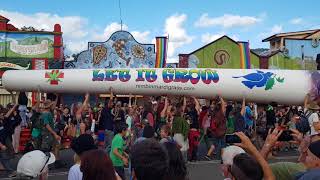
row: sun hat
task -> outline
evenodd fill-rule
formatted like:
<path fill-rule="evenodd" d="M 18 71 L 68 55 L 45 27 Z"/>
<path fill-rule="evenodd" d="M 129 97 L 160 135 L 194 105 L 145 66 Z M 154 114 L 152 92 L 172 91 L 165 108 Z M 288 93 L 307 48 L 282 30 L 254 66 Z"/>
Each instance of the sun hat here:
<path fill-rule="evenodd" d="M 314 102 L 310 102 L 312 103 L 308 104 L 307 108 L 313 110 L 319 110 L 320 108 L 320 106 L 316 103 Z"/>
<path fill-rule="evenodd" d="M 56 159 L 55 158 L 54 154 L 50 152 L 45 152 L 38 150 L 34 150 L 23 155 L 19 161 L 18 164 L 17 168 L 17 172 L 18 176 L 23 176 L 32 177 L 34 178 L 39 176 L 45 168 L 48 165 L 54 163 Z"/>
<path fill-rule="evenodd" d="M 237 155 L 243 153 L 245 153 L 245 151 L 241 148 L 237 146 L 231 145 L 233 146 L 229 146 L 223 149 L 222 154 L 222 161 L 224 165 L 231 165 L 229 166 L 233 165 L 233 158 Z"/>

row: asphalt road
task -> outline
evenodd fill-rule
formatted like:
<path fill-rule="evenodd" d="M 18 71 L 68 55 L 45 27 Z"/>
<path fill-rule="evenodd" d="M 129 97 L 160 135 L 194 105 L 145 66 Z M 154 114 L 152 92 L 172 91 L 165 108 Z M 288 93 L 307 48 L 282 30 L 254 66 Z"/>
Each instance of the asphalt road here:
<path fill-rule="evenodd" d="M 200 161 L 194 162 L 188 162 L 187 166 L 188 170 L 188 175 L 190 180 L 202 180 L 223 179 L 222 174 L 220 170 L 220 161 L 215 160 L 211 161 L 205 161 L 204 158 L 200 158 Z M 69 149 L 65 150 L 62 150 L 60 154 L 61 158 L 62 161 L 66 163 L 66 167 L 61 169 L 50 169 L 49 174 L 49 180 L 63 180 L 67 179 L 68 172 L 69 168 L 73 165 L 73 151 Z M 293 151 L 286 152 L 282 152 L 274 159 L 270 160 L 270 162 L 289 161 L 296 161 L 297 159 L 297 152 L 292 150 Z M 12 167 L 16 167 L 19 159 L 19 156 L 11 161 Z M 206 148 L 203 146 L 199 148 L 200 153 L 200 157 L 203 157 Z M 0 172 L 0 179 L 6 180 L 11 178 L 6 178 L 8 174 L 2 172 L 1 174 Z"/>

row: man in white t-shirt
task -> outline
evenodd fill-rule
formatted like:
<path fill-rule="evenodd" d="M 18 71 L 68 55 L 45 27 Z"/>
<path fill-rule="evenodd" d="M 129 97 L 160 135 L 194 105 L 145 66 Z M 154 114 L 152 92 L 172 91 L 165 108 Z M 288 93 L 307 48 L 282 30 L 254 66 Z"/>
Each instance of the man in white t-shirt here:
<path fill-rule="evenodd" d="M 319 116 L 317 112 L 318 111 L 320 110 L 320 106 L 315 102 L 311 101 L 310 103 L 310 98 L 308 94 L 305 99 L 304 106 L 305 107 L 304 112 L 308 118 L 308 120 L 310 127 L 310 135 L 312 135 L 319 134 L 320 130 L 320 125 Z"/>
<path fill-rule="evenodd" d="M 319 117 L 317 113 L 313 112 L 312 113 L 308 118 L 308 119 L 310 126 L 311 132 L 310 130 L 310 135 L 320 134 L 319 133 L 319 128 L 317 131 L 315 127 L 315 125 L 316 127 L 318 123 L 319 125 Z"/>

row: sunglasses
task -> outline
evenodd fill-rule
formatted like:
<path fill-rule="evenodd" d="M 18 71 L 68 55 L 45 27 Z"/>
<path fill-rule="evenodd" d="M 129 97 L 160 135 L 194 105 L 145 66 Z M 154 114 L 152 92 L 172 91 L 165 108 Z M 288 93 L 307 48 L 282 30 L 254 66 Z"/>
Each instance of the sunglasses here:
<path fill-rule="evenodd" d="M 46 155 L 47 159 L 43 167 L 41 168 L 40 173 L 41 174 L 44 169 L 49 161 L 51 157 L 51 156 L 50 152 L 42 152 Z"/>

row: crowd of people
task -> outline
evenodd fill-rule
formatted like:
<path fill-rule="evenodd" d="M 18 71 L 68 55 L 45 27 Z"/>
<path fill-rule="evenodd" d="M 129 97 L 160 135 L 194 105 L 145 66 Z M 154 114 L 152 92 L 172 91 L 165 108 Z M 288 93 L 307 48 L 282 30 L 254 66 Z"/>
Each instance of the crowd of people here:
<path fill-rule="evenodd" d="M 125 103 L 119 101 L 111 88 L 109 92 L 111 96 L 102 103 L 90 104 L 90 95 L 86 94 L 83 102 L 76 102 L 70 107 L 58 103 L 59 95 L 47 96 L 46 101 L 42 101 L 38 92 L 36 103 L 28 110 L 25 93 L 20 93 L 17 99 L 13 96 L 13 103 L 0 110 L 0 142 L 1 154 L 0 161 L 3 167 L 19 178 L 31 177 L 45 179 L 48 173 L 48 165 L 53 163 L 57 168 L 63 166 L 63 162 L 59 159 L 59 151 L 66 141 L 71 140 L 71 147 L 74 152 L 74 164 L 69 170 L 68 180 L 128 179 L 124 169 L 128 166 L 130 179 L 143 180 L 188 180 L 188 171 L 186 165 L 189 161 L 199 161 L 199 147 L 202 142 L 206 145 L 207 151 L 204 158 L 208 160 L 216 159 L 221 160 L 223 174 L 226 179 L 246 180 L 275 179 L 320 179 L 320 138 L 319 105 L 306 95 L 304 106 L 282 106 L 275 103 L 264 105 L 248 103 L 244 97 L 242 102 L 226 101 L 220 96 L 205 100 L 192 97 L 174 97 L 170 96 L 148 97 L 139 103 L 135 97 L 130 95 L 129 102 Z M 18 151 L 21 128 L 31 128 L 32 138 L 28 144 L 15 172 L 8 162 Z M 292 149 L 297 150 L 301 153 L 297 163 L 287 162 L 268 164 L 268 158 L 276 156 L 279 151 Z M 234 142 L 225 141 L 227 135 L 236 135 L 240 141 Z M 36 162 L 30 168 L 30 160 Z"/>

